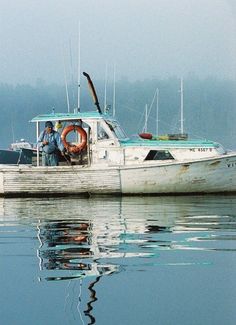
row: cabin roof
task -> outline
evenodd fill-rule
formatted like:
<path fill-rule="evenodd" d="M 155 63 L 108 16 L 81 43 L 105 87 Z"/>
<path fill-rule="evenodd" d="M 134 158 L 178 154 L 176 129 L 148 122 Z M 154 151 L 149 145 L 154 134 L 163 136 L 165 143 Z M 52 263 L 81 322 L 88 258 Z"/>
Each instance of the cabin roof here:
<path fill-rule="evenodd" d="M 101 114 L 97 112 L 88 111 L 88 112 L 68 113 L 58 113 L 42 114 L 37 116 L 33 118 L 30 122 L 37 122 L 56 121 L 65 121 L 76 120 L 83 119 L 81 120 L 92 119 L 96 119 L 115 120 L 110 116 L 105 114 Z"/>

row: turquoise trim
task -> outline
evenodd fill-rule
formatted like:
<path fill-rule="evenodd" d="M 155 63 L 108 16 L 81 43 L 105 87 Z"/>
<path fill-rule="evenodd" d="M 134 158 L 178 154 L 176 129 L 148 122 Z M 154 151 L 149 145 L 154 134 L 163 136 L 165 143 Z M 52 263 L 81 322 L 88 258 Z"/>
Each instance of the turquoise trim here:
<path fill-rule="evenodd" d="M 52 121 L 56 121 L 60 120 L 60 121 L 81 119 L 85 120 L 86 119 L 103 119 L 113 121 L 115 120 L 110 116 L 105 114 L 101 114 L 97 112 L 80 112 L 78 113 L 60 113 L 42 114 L 37 116 L 33 118 L 30 122 L 41 122 Z"/>
<path fill-rule="evenodd" d="M 217 143 L 212 141 L 206 140 L 183 140 L 185 141 L 177 140 L 144 140 L 140 139 L 134 140 L 128 139 L 130 140 L 120 140 L 121 146 L 124 147 L 129 147 L 136 146 L 134 147 L 143 146 L 155 146 L 168 148 L 177 147 L 188 147 L 186 148 L 193 147 L 205 147 L 218 148 L 220 145 Z"/>

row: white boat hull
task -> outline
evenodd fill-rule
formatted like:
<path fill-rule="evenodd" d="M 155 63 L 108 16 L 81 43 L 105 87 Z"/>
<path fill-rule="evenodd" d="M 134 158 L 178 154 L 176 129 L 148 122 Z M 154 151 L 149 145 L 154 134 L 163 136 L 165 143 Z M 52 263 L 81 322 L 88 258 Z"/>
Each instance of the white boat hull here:
<path fill-rule="evenodd" d="M 236 192 L 236 154 L 228 154 L 216 158 L 204 159 L 197 161 L 188 161 L 181 163 L 172 162 L 168 163 L 144 164 L 137 166 L 101 167 L 79 166 L 37 167 L 24 165 L 16 166 L 0 165 L 0 195 L 5 196 L 57 195 L 84 194 L 162 194 L 201 193 Z"/>
<path fill-rule="evenodd" d="M 178 163 L 174 163 L 157 167 L 151 166 L 147 168 L 129 168 L 121 170 L 121 175 L 122 193 L 128 193 L 138 194 L 140 193 L 165 194 L 188 193 L 205 193 L 228 192 L 236 192 L 236 155 L 230 156 L 229 155 L 215 159 L 208 159 L 192 162 Z"/>
<path fill-rule="evenodd" d="M 105 170 L 101 169 L 97 170 L 89 167 L 74 167 L 70 166 L 66 167 L 48 167 L 16 166 L 11 168 L 9 167 L 0 168 L 0 194 L 5 195 L 36 195 L 51 194 L 56 195 L 63 194 L 67 195 L 71 194 L 94 193 L 120 193 L 120 182 L 119 171 L 116 169 Z"/>

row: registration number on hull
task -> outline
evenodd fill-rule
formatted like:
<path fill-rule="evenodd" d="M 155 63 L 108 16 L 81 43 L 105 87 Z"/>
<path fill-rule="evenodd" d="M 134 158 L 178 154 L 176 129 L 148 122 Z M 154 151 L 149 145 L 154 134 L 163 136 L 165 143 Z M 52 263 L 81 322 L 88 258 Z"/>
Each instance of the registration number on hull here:
<path fill-rule="evenodd" d="M 192 152 L 212 152 L 212 148 L 190 148 L 189 150 Z"/>

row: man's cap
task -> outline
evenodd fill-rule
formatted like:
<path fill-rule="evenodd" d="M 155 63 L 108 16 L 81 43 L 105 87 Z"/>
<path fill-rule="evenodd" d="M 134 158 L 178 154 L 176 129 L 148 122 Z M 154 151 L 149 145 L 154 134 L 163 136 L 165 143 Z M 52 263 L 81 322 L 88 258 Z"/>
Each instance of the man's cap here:
<path fill-rule="evenodd" d="M 47 121 L 46 123 L 45 121 L 45 127 L 49 127 L 53 128 L 53 123 L 51 121 Z"/>

